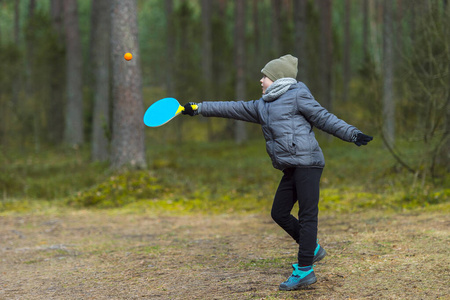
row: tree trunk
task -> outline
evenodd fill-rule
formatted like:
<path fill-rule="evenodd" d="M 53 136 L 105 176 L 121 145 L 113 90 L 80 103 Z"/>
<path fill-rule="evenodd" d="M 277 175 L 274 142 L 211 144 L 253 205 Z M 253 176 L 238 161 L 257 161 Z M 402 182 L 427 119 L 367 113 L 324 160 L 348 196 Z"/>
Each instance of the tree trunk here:
<path fill-rule="evenodd" d="M 91 141 L 92 160 L 97 161 L 105 161 L 109 159 L 109 142 L 108 135 L 110 131 L 110 68 L 110 5 L 110 0 L 97 0 L 92 2 L 91 21 L 91 37 L 92 61 L 94 80 L 94 102 L 92 142 Z"/>
<path fill-rule="evenodd" d="M 403 51 L 403 42 L 404 36 L 403 38 L 404 33 L 403 26 L 404 12 L 405 8 L 404 5 L 405 3 L 401 0 L 397 0 L 396 5 L 396 16 L 395 20 L 396 25 L 395 29 L 396 51 L 396 60 L 398 59 L 397 63 L 401 61 L 401 55 L 400 55 Z"/>
<path fill-rule="evenodd" d="M 298 76 L 299 80 L 304 81 L 307 76 L 307 60 L 306 49 L 307 27 L 306 18 L 307 0 L 294 0 L 294 8 L 295 44 L 294 48 L 295 54 L 298 58 Z"/>
<path fill-rule="evenodd" d="M 350 56 L 351 46 L 351 33 L 350 29 L 351 15 L 351 4 L 350 0 L 345 0 L 345 5 L 344 28 L 344 47 L 343 52 L 344 50 L 343 69 L 343 101 L 347 101 L 349 97 L 349 88 L 351 77 L 351 60 Z"/>
<path fill-rule="evenodd" d="M 332 62 L 333 64 L 332 55 L 333 51 L 331 19 L 331 0 L 319 0 L 320 16 L 320 30 L 321 34 L 320 41 L 320 54 L 321 68 L 320 66 L 321 74 L 320 76 L 321 80 L 321 88 L 322 92 L 321 98 L 321 102 L 324 107 L 331 111 L 332 109 Z"/>
<path fill-rule="evenodd" d="M 258 4 L 258 0 L 253 0 L 252 3 L 252 10 L 253 24 L 253 28 L 254 44 L 255 54 L 253 58 L 254 66 L 259 65 L 261 51 L 260 34 L 261 30 L 260 25 L 259 13 Z"/>
<path fill-rule="evenodd" d="M 245 69 L 245 0 L 237 0 L 236 2 L 235 41 L 235 56 L 236 78 L 236 100 L 245 100 L 246 96 Z M 243 143 L 247 138 L 246 124 L 241 121 L 235 121 L 235 142 L 239 144 Z"/>
<path fill-rule="evenodd" d="M 26 44 L 26 69 L 27 77 L 26 90 L 27 98 L 32 100 L 35 96 L 36 92 L 35 86 L 33 82 L 33 76 L 35 72 L 35 68 L 33 66 L 33 62 L 35 58 L 34 44 L 34 39 L 29 37 Z M 36 101 L 32 101 L 34 107 L 33 122 L 33 138 L 34 148 L 35 152 L 39 152 L 41 143 L 40 138 L 41 127 L 40 126 L 41 121 L 40 119 L 41 111 L 41 107 L 36 104 Z M 35 11 L 35 0 L 30 0 L 29 3 L 28 17 L 30 21 L 34 17 Z"/>
<path fill-rule="evenodd" d="M 165 10 L 167 26 L 166 45 L 167 45 L 166 60 L 167 64 L 166 87 L 168 96 L 175 97 L 174 76 L 174 71 L 173 73 L 174 67 L 173 62 L 175 58 L 175 38 L 174 29 L 173 6 L 173 0 L 165 0 Z"/>
<path fill-rule="evenodd" d="M 440 157 L 442 158 L 443 165 L 447 167 L 447 172 L 450 172 L 450 151 L 447 150 L 450 149 L 450 94 L 450 90 L 447 93 L 447 101 L 445 117 L 445 132 L 443 136 L 445 140 Z M 444 14 L 446 21 L 447 27 L 446 25 L 447 30 L 445 32 L 448 37 L 450 34 L 450 7 L 446 0 L 444 2 Z M 450 87 L 450 61 L 449 63 L 447 73 L 448 87 Z"/>
<path fill-rule="evenodd" d="M 369 59 L 369 52 L 368 48 L 369 34 L 369 0 L 363 0 L 363 12 L 362 10 L 363 16 L 363 35 L 362 39 L 363 43 L 363 63 L 367 63 Z"/>
<path fill-rule="evenodd" d="M 64 129 L 65 125 L 64 110 L 66 98 L 66 90 L 65 88 L 66 76 L 64 72 L 65 68 L 65 44 L 63 18 L 63 0 L 51 0 L 50 5 L 51 21 L 53 30 L 57 33 L 58 47 L 57 49 L 53 49 L 53 51 L 57 51 L 60 55 L 53 55 L 54 58 L 50 67 L 52 74 L 61 74 L 58 76 L 53 76 L 50 80 L 51 89 L 50 90 L 50 100 L 48 110 L 48 114 L 52 117 L 47 121 L 49 122 L 48 131 L 48 138 L 51 143 L 58 144 L 64 141 Z"/>
<path fill-rule="evenodd" d="M 111 41 L 112 62 L 113 80 L 113 111 L 112 156 L 112 164 L 113 168 L 120 168 L 126 166 L 134 168 L 146 168 L 144 136 L 144 125 L 142 119 L 144 113 L 142 93 L 142 86 L 138 38 L 137 9 L 135 0 L 114 0 L 110 2 L 112 6 Z M 124 60 L 123 55 L 127 52 L 133 53 L 133 59 L 129 61 Z"/>
<path fill-rule="evenodd" d="M 212 44 L 211 21 L 211 0 L 201 0 L 202 10 L 202 64 L 203 86 L 203 96 L 210 101 L 211 95 L 212 66 Z"/>
<path fill-rule="evenodd" d="M 2 32 L 1 28 L 2 28 L 0 23 L 0 45 L 2 45 Z M 0 5 L 2 5 L 2 0 L 0 0 Z"/>
<path fill-rule="evenodd" d="M 15 0 L 14 15 L 14 39 L 15 43 L 18 48 L 20 47 L 20 25 L 19 27 L 20 21 L 20 0 Z M 12 90 L 12 94 L 11 105 L 14 111 L 16 111 L 17 103 L 18 105 L 19 94 L 21 83 L 21 78 L 16 78 L 13 82 Z"/>
<path fill-rule="evenodd" d="M 444 132 L 443 136 L 444 138 L 444 145 L 439 156 L 439 159 L 445 167 L 446 166 L 446 172 L 450 172 L 450 150 L 449 152 L 450 146 L 450 91 L 448 91 L 447 94 L 447 103 L 445 107 L 446 107 Z M 449 88 L 450 86 L 450 63 L 449 63 L 447 71 L 448 85 Z M 450 17 L 450 12 L 447 12 L 447 17 Z M 445 5 L 445 9 L 448 9 L 447 4 L 446 2 Z M 448 33 L 450 30 L 447 30 Z"/>
<path fill-rule="evenodd" d="M 272 20 L 271 29 L 272 27 L 272 33 L 271 46 L 273 53 L 273 58 L 278 57 L 282 55 L 281 52 L 281 1 L 277 0 L 272 0 L 271 2 Z"/>
<path fill-rule="evenodd" d="M 71 146 L 76 146 L 80 145 L 84 142 L 83 121 L 83 104 L 82 81 L 82 54 L 80 34 L 78 20 L 78 9 L 76 0 L 64 0 L 64 23 L 66 43 L 66 75 L 67 101 L 65 119 L 65 142 Z"/>
<path fill-rule="evenodd" d="M 19 28 L 20 20 L 20 0 L 15 0 L 14 11 L 14 40 L 17 45 L 19 45 L 19 40 L 20 26 Z"/>
<path fill-rule="evenodd" d="M 211 20 L 212 12 L 212 2 L 209 0 L 201 0 L 201 10 L 202 32 L 202 76 L 202 89 L 201 98 L 207 100 L 212 100 L 213 96 L 212 79 L 213 81 L 213 70 L 212 47 L 212 24 Z M 212 120 L 208 118 L 206 120 L 208 136 L 208 139 L 212 140 L 213 137 Z"/>
<path fill-rule="evenodd" d="M 393 147 L 395 140 L 395 107 L 393 87 L 393 66 L 394 62 L 393 39 L 393 30 L 392 7 L 392 0 L 384 0 L 383 5 L 383 133 L 387 142 Z"/>

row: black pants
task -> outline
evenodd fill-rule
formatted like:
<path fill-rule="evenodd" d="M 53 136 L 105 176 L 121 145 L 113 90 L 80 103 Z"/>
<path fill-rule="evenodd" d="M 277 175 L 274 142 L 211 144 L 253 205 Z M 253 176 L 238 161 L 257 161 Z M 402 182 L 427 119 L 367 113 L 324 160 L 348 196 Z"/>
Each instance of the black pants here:
<path fill-rule="evenodd" d="M 319 185 L 321 176 L 323 169 L 319 168 L 291 168 L 283 171 L 284 173 L 274 198 L 271 214 L 274 221 L 280 226 L 299 244 L 298 259 L 299 266 L 307 266 L 312 265 L 317 239 L 318 213 L 319 191 Z M 291 215 L 292 208 L 298 199 L 299 206 L 298 219 Z"/>

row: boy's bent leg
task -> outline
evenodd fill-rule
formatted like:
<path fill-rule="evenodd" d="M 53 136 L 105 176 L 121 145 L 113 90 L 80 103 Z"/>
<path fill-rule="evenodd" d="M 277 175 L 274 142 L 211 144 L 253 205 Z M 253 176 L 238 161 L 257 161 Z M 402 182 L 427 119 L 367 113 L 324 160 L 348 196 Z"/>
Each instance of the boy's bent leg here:
<path fill-rule="evenodd" d="M 295 172 L 295 179 L 297 194 L 299 205 L 299 241 L 298 264 L 301 266 L 308 266 L 312 265 L 314 258 L 314 254 L 317 244 L 318 209 L 319 195 L 319 187 L 320 179 L 323 169 L 319 168 L 297 168 Z"/>
<path fill-rule="evenodd" d="M 298 243 L 299 239 L 299 223 L 297 219 L 290 213 L 297 199 L 294 177 L 294 169 L 289 169 L 284 171 L 284 174 L 278 187 L 277 191 L 275 195 L 271 213 L 273 220 L 281 227 Z"/>

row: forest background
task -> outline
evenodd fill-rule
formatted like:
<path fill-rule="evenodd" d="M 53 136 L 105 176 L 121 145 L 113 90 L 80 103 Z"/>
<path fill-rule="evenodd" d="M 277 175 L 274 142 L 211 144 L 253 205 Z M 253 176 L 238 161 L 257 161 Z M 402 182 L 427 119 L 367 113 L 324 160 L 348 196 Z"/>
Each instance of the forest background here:
<path fill-rule="evenodd" d="M 448 203 L 450 67 L 449 1 L 427 0 L 401 1 L 350 0 L 216 1 L 148 0 L 144 1 L 32 0 L 1 0 L 0 5 L 0 154 L 0 185 L 3 210 L 26 209 L 35 199 L 78 206 L 116 207 L 126 205 L 139 200 L 176 198 L 180 201 L 204 200 L 259 199 L 266 193 L 263 183 L 272 182 L 266 192 L 272 194 L 279 175 L 270 166 L 258 126 L 228 120 L 179 117 L 161 128 L 145 128 L 141 121 L 145 108 L 165 96 L 175 97 L 181 102 L 211 100 L 252 100 L 261 97 L 260 70 L 270 60 L 290 52 L 299 58 L 299 80 L 305 82 L 319 102 L 333 113 L 376 138 L 365 150 L 316 132 L 329 162 L 323 182 L 325 198 L 343 203 L 351 199 L 370 206 L 399 208 Z M 201 174 L 219 168 L 221 173 L 209 177 Z M 124 52 L 133 52 L 134 58 L 128 62 L 123 59 Z M 246 180 L 235 174 L 259 173 Z M 241 162 L 231 167 L 224 157 Z M 188 197 L 182 187 L 190 184 Z"/>
<path fill-rule="evenodd" d="M 326 299 L 448 299 L 449 239 L 450 19 L 450 6 L 447 0 L 95 0 L 0 0 L 0 298 L 50 299 L 187 299 Z M 288 277 L 298 252 L 295 244 L 270 218 L 270 207 L 282 173 L 272 167 L 259 126 L 225 119 L 179 116 L 160 128 L 145 128 L 142 119 L 145 109 L 157 100 L 170 95 L 182 102 L 212 100 L 250 100 L 261 98 L 260 70 L 268 61 L 288 53 L 299 57 L 298 79 L 306 83 L 320 104 L 375 139 L 363 148 L 315 130 L 327 163 L 321 179 L 319 239 L 329 255 L 314 267 L 319 281 L 309 289 L 288 293 L 278 291 L 278 285 Z M 122 57 L 127 51 L 134 55 L 130 62 Z"/>

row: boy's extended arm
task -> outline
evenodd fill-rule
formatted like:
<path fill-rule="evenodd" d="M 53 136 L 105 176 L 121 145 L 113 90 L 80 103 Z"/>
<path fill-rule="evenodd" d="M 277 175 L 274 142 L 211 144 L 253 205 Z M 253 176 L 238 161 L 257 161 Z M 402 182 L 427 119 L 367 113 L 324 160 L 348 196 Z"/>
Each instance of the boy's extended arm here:
<path fill-rule="evenodd" d="M 217 101 L 212 102 L 212 101 L 203 102 L 199 104 L 199 113 L 206 117 L 218 117 L 234 119 L 249 122 L 255 123 L 259 123 L 259 119 L 257 107 L 258 103 L 258 99 L 254 101 Z"/>
<path fill-rule="evenodd" d="M 316 101 L 310 93 L 305 92 L 297 94 L 297 104 L 299 110 L 312 125 L 318 128 L 343 140 L 350 142 L 355 142 L 355 139 L 358 133 L 362 133 L 356 127 L 348 124 L 344 121 L 340 119 L 333 114 L 329 112 Z"/>

